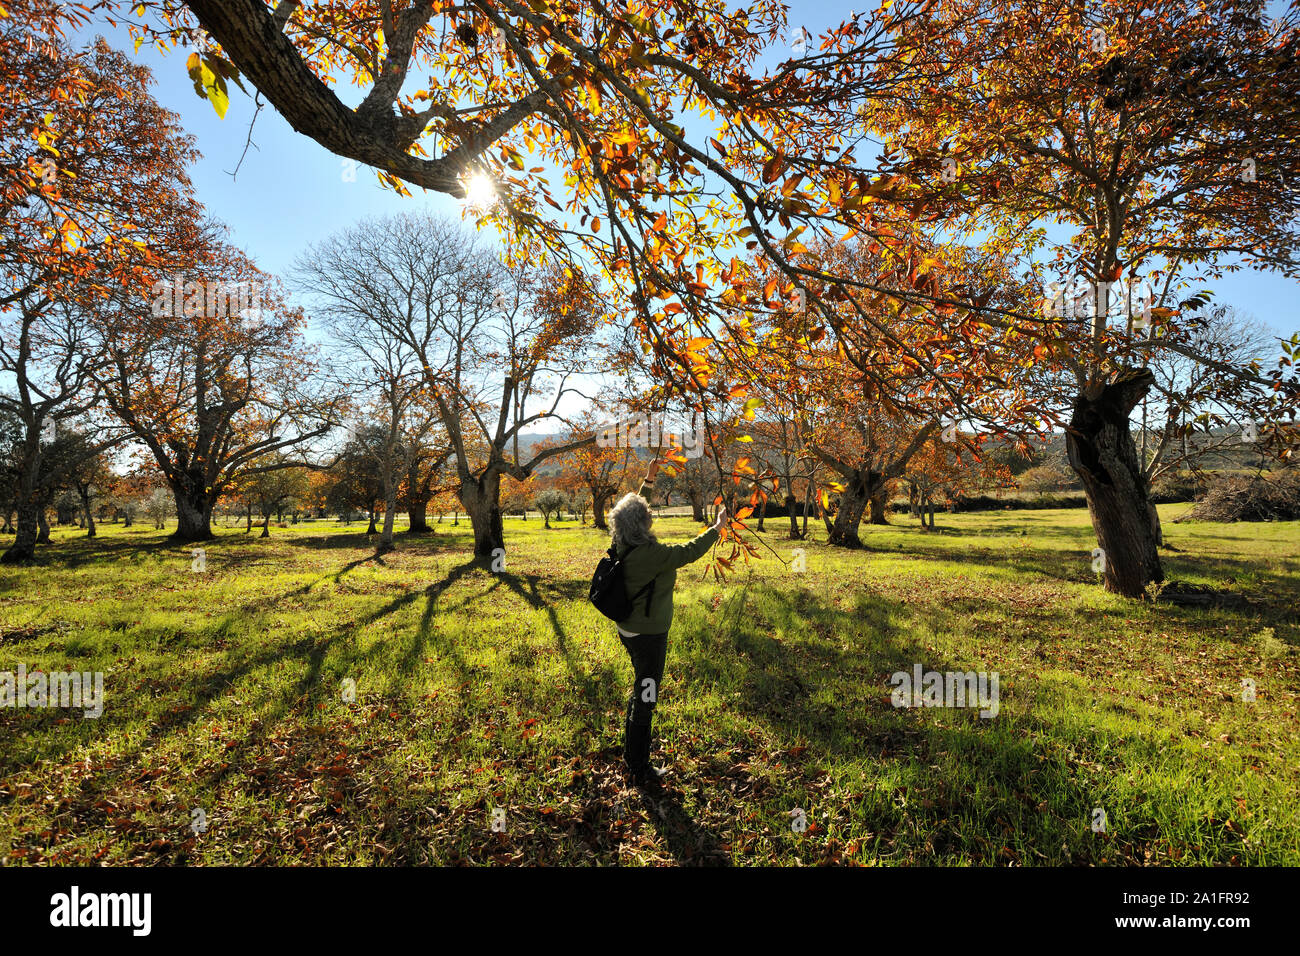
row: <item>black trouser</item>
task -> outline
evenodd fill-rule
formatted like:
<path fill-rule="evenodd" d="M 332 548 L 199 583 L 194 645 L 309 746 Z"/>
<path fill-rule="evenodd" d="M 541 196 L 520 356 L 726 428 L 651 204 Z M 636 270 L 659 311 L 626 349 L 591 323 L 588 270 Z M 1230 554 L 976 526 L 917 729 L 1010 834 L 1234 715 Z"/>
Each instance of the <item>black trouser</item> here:
<path fill-rule="evenodd" d="M 650 725 L 659 695 L 666 661 L 667 633 L 659 634 L 644 634 L 629 638 L 620 636 L 620 640 L 629 653 L 635 674 L 633 689 L 628 701 L 626 713 L 626 722 L 641 725 Z"/>

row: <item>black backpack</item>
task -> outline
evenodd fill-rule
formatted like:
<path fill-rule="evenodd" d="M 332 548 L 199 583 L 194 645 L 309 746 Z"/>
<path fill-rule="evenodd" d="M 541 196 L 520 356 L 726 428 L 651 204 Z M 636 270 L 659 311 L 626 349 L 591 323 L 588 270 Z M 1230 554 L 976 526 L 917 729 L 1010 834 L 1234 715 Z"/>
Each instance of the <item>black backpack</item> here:
<path fill-rule="evenodd" d="M 603 615 L 616 622 L 624 621 L 632 615 L 636 599 L 648 590 L 645 608 L 648 616 L 655 583 L 653 579 L 629 599 L 625 583 L 623 562 L 626 556 L 619 557 L 611 544 L 607 556 L 600 560 L 592 579 L 589 595 L 589 600 Z M 635 546 L 626 553 L 635 550 Z"/>

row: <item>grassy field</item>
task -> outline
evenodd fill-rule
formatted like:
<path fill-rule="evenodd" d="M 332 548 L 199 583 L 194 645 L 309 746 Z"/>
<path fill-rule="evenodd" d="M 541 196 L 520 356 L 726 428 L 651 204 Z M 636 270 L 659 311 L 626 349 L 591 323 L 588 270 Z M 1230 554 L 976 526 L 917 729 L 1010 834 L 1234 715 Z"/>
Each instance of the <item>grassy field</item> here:
<path fill-rule="evenodd" d="M 505 572 L 467 563 L 468 529 L 447 524 L 378 558 L 359 527 L 321 521 L 275 530 L 267 541 L 227 528 L 207 548 L 207 573 L 191 573 L 190 553 L 151 529 L 105 526 L 97 542 L 61 529 L 33 568 L 0 568 L 0 670 L 104 671 L 106 702 L 100 719 L 58 709 L 0 709 L 0 862 L 68 864 L 699 864 L 1300 864 L 1300 719 L 1300 525 L 1171 524 L 1184 505 L 1165 507 L 1168 577 L 1241 594 L 1250 604 L 1230 611 L 1124 601 L 1101 591 L 1089 560 L 1095 541 L 1083 510 L 940 515 L 936 534 L 897 516 L 893 527 L 862 529 L 868 550 L 847 554 L 810 541 L 802 575 L 770 558 L 741 568 L 723 584 L 683 571 L 656 725 L 656 763 L 671 769 L 667 794 L 652 802 L 626 786 L 621 770 L 621 715 L 632 672 L 612 627 L 584 600 L 604 537 L 588 527 L 508 521 Z M 998 671 L 1001 712 L 989 720 L 966 708 L 894 708 L 888 676 L 919 663 L 927 670 Z M 660 537 L 681 540 L 699 530 L 686 518 L 660 520 Z M 773 521 L 767 541 L 787 558 L 794 547 Z M 1095 808 L 1106 812 L 1106 832 L 1091 829 Z M 1256 682 L 1255 701 L 1243 700 L 1242 679 Z"/>

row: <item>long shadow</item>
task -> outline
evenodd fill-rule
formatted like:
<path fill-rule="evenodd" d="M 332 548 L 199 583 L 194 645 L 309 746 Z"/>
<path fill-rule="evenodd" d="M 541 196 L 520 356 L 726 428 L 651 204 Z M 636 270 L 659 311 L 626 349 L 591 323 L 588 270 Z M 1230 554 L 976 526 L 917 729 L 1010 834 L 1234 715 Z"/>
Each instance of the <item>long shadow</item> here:
<path fill-rule="evenodd" d="M 923 614 L 942 625 L 942 617 L 865 591 L 846 609 L 806 589 L 782 590 L 760 582 L 749 585 L 724 606 L 721 634 L 706 640 L 697 635 L 675 642 L 673 654 L 688 666 L 685 692 L 727 679 L 717 640 L 747 662 L 732 708 L 750 724 L 765 728 L 785 749 L 807 739 L 827 770 L 868 759 L 906 769 L 911 790 L 935 804 L 916 813 L 909 822 L 929 827 L 936 855 L 955 840 L 968 847 L 974 837 L 962 828 L 978 817 L 979 833 L 996 837 L 999 826 L 1032 846 L 1080 845 L 1068 822 L 1073 813 L 1083 822 L 1095 796 L 1067 758 L 1051 756 L 1045 761 L 1035 736 L 1051 743 L 1072 735 L 1036 713 L 1017 717 L 1013 731 L 995 721 L 957 720 L 952 727 L 934 726 L 888 704 L 886 675 L 919 662 L 928 670 L 963 670 L 908 636 L 907 622 Z M 232 652 L 215 670 L 188 674 L 180 689 L 190 706 L 186 711 L 157 717 L 136 744 L 117 758 L 117 764 L 136 765 L 169 734 L 210 718 L 209 705 L 252 672 L 301 663 L 304 673 L 259 711 L 259 724 L 227 751 L 222 764 L 202 772 L 205 787 L 214 792 L 271 742 L 272 735 L 319 688 L 325 656 L 353 634 L 358 623 L 347 621 L 326 634 L 286 643 L 259 643 L 250 655 Z M 557 613 L 558 603 L 585 594 L 586 582 L 497 574 L 488 590 L 504 586 L 536 610 L 545 609 L 558 647 L 586 698 L 593 729 L 617 682 L 613 666 L 594 675 L 584 671 Z M 402 667 L 414 669 L 431 640 L 465 679 L 473 672 L 454 644 L 431 631 L 436 613 L 454 609 L 443 602 L 447 592 L 482 563 L 471 561 L 452 568 L 438 583 L 402 595 L 363 616 L 364 627 L 424 597 L 426 604 Z M 727 865 L 717 834 L 697 824 L 671 791 L 655 801 L 654 824 L 675 858 L 682 863 Z M 1001 795 L 979 797 L 933 779 L 932 766 L 963 766 L 999 786 Z M 882 795 L 870 790 L 866 821 L 871 832 L 900 833 L 906 822 Z M 852 636 L 846 647 L 822 634 L 793 646 L 778 633 L 801 631 L 810 619 L 828 624 L 834 637 Z M 817 694 L 820 685 L 850 675 L 863 692 L 831 701 Z M 108 710 L 95 727 L 97 734 L 129 729 L 130 713 Z M 1084 754 L 1095 755 L 1105 750 L 1097 734 L 1072 734 Z M 1018 797 L 1053 794 L 1054 805 L 1046 813 Z M 748 611 L 759 595 L 770 617 L 760 626 Z M 23 735 L 49 730 L 43 718 L 21 725 Z M 941 609 L 949 618 L 961 615 L 961 606 Z M 233 614 L 248 615 L 259 609 L 252 604 Z M 796 762 L 796 773 L 816 769 Z M 398 780 L 394 790 L 413 794 Z M 1140 739 L 1127 747 L 1154 746 Z M 314 766 L 304 755 L 302 768 Z"/>
<path fill-rule="evenodd" d="M 371 536 L 364 533 L 339 532 L 326 535 L 296 535 L 284 534 L 270 539 L 297 548 L 320 551 L 347 550 L 362 550 L 373 547 L 378 540 L 378 534 Z M 444 534 L 431 534 L 409 535 L 399 533 L 394 537 L 402 551 L 419 554 L 440 554 L 450 551 L 460 554 L 464 552 L 467 536 L 456 536 Z"/>
<path fill-rule="evenodd" d="M 544 596 L 539 586 L 540 575 L 521 576 L 502 573 L 499 577 L 506 586 L 536 610 L 545 609 L 550 626 L 555 636 L 557 648 L 563 656 L 570 673 L 578 682 L 589 707 L 588 720 L 593 733 L 598 729 L 598 715 L 610 700 L 608 689 L 613 683 L 615 675 L 612 667 L 600 668 L 600 677 L 594 678 L 585 672 L 578 661 L 556 612 L 557 603 L 562 600 L 572 600 L 586 596 L 590 584 L 574 579 L 547 583 L 548 596 Z"/>
<path fill-rule="evenodd" d="M 730 856 L 722 847 L 723 841 L 716 832 L 697 823 L 682 804 L 678 796 L 670 790 L 666 790 L 653 797 L 641 795 L 642 804 L 647 810 L 651 823 L 662 837 L 670 852 L 680 864 L 692 866 L 711 866 L 728 867 L 732 866 Z"/>
<path fill-rule="evenodd" d="M 739 617 L 719 638 L 747 663 L 729 707 L 749 724 L 765 727 L 786 751 L 797 741 L 817 756 L 811 760 L 784 755 L 783 787 L 796 793 L 822 773 L 862 766 L 867 787 L 862 793 L 866 829 L 877 835 L 907 834 L 909 827 L 927 828 L 932 853 L 941 854 L 945 846 L 959 844 L 966 855 L 985 837 L 1017 846 L 1010 853 L 1056 851 L 1065 844 L 1082 859 L 1092 859 L 1085 820 L 1096 803 L 1096 784 L 1077 772 L 1072 754 L 1045 760 L 1039 740 L 1058 745 L 1062 741 L 1099 762 L 1115 759 L 1100 735 L 1063 727 L 1033 713 L 985 720 L 974 709 L 946 710 L 944 727 L 891 703 L 889 674 L 921 664 L 924 671 L 964 671 L 971 670 L 908 638 L 899 624 L 914 615 L 908 605 L 862 594 L 851 611 L 839 609 L 810 593 L 792 595 L 774 591 L 763 596 L 771 615 L 763 627 Z M 842 650 L 835 640 L 802 641 L 796 654 L 772 633 L 809 615 L 830 623 L 833 635 L 860 633 L 863 639 Z M 677 652 L 690 665 L 691 681 L 712 687 L 725 678 L 725 668 L 709 663 L 718 656 L 715 642 L 679 642 Z M 906 779 L 902 799 L 912 794 L 907 814 L 901 813 L 895 788 L 874 792 L 875 783 L 891 765 Z M 996 789 L 982 794 L 946 781 L 942 769 L 961 767 Z M 1155 759 L 1163 743 L 1138 737 L 1124 745 Z M 843 687 L 846 679 L 858 690 L 829 699 L 817 691 L 825 681 Z M 1003 683 L 1000 705 L 1016 701 L 1015 690 Z M 817 792 L 809 789 L 807 800 L 818 800 Z M 990 855 L 984 863 L 1006 862 Z M 725 793 L 719 780 L 712 789 Z M 1051 807 L 1038 803 L 1049 796 Z"/>
<path fill-rule="evenodd" d="M 472 675 L 472 669 L 453 642 L 448 641 L 432 627 L 439 599 L 442 595 L 468 573 L 483 566 L 480 562 L 472 560 L 452 569 L 442 580 L 431 585 L 422 592 L 427 599 L 419 625 L 416 629 L 411 645 L 405 653 L 400 666 L 403 671 L 410 672 L 426 655 L 426 647 L 431 636 L 435 637 L 441 654 L 449 658 L 463 681 Z M 390 613 L 397 608 L 391 604 L 374 615 L 375 619 Z"/>
<path fill-rule="evenodd" d="M 103 539 L 89 539 L 80 538 L 39 546 L 31 566 L 35 567 L 46 566 L 56 563 L 69 569 L 74 570 L 107 557 L 149 555 L 175 550 L 186 547 L 168 539 L 136 541 L 117 538 Z"/>
<path fill-rule="evenodd" d="M 289 645 L 257 642 L 255 653 L 241 657 L 238 646 L 227 654 L 227 664 L 202 672 L 185 671 L 186 677 L 173 691 L 186 705 L 181 709 L 163 714 L 145 731 L 139 745 L 127 753 L 128 760 L 148 750 L 169 734 L 184 730 L 197 721 L 208 719 L 207 708 L 242 678 L 296 658 L 305 658 L 308 667 L 290 695 L 271 703 L 268 723 L 287 714 L 293 702 L 319 684 L 323 660 L 332 646 L 341 639 L 350 639 L 355 630 L 370 624 L 427 594 L 433 599 L 476 565 L 472 563 L 454 569 L 445 580 L 404 595 L 358 619 L 337 626 L 332 634 L 301 639 Z M 53 759 L 65 755 L 82 741 L 50 738 L 47 726 L 63 715 L 52 711 L 27 711 L 27 717 L 5 733 L 13 741 L 40 736 L 50 746 L 27 756 L 32 759 Z M 315 586 L 331 576 L 327 575 L 288 591 L 250 601 L 212 623 L 213 640 L 221 640 L 241 623 L 289 598 L 305 595 Z M 135 721 L 135 715 L 111 706 L 112 679 L 105 686 L 106 702 L 104 714 L 93 722 L 93 738 L 114 734 Z M 135 680 L 129 670 L 121 670 L 117 680 Z M 7 757 L 19 748 L 6 748 Z M 161 633 L 155 642 L 166 643 Z M 348 567 L 369 560 L 361 558 Z"/>
<path fill-rule="evenodd" d="M 977 565 L 1014 571 L 1069 583 L 1092 584 L 1097 576 L 1090 569 L 1091 558 L 1088 551 L 1073 553 L 1069 551 L 1016 550 L 983 548 L 971 548 L 959 550 L 927 546 L 923 540 L 908 543 L 905 548 L 871 547 L 869 542 L 863 554 L 902 555 L 920 560 Z M 1184 574 L 1209 574 L 1226 578 L 1249 577 L 1261 582 L 1263 594 L 1281 594 L 1298 591 L 1297 582 L 1300 578 L 1300 560 L 1282 559 L 1284 566 L 1297 572 L 1294 576 L 1265 570 L 1255 561 L 1185 552 L 1162 555 L 1166 580 L 1174 580 Z M 1287 602 L 1275 602 L 1278 610 L 1286 612 Z M 1272 602 L 1259 601 L 1266 605 Z"/>

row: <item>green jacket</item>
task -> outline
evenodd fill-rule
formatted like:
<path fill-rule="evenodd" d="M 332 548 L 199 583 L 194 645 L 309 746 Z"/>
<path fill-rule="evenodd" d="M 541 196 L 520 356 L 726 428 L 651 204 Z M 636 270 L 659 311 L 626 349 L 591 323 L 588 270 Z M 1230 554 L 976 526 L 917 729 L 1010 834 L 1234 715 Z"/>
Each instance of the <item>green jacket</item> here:
<path fill-rule="evenodd" d="M 643 544 L 627 553 L 624 560 L 624 577 L 629 599 L 653 579 L 654 587 L 648 615 L 646 611 L 646 599 L 648 592 L 635 599 L 633 615 L 626 620 L 617 623 L 624 630 L 641 634 L 662 634 L 670 630 L 673 614 L 673 595 L 677 569 L 698 560 L 718 541 L 718 530 L 710 528 L 688 543 L 679 545 L 666 545 L 661 543 Z"/>

